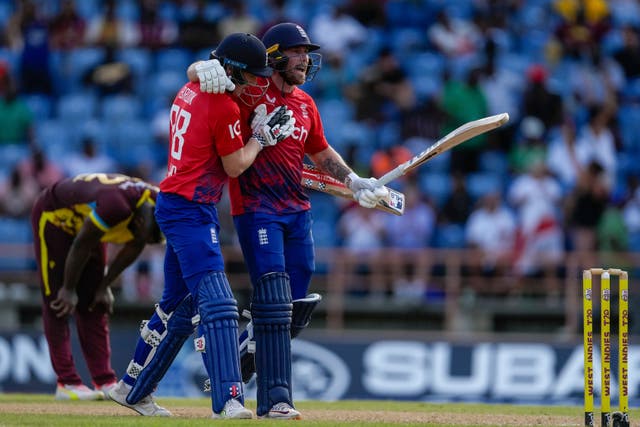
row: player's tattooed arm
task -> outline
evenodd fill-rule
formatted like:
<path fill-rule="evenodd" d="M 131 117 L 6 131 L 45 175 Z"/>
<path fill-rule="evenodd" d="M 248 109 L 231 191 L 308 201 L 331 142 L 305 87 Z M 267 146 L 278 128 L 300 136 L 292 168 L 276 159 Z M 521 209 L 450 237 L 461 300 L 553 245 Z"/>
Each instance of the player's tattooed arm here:
<path fill-rule="evenodd" d="M 346 164 L 340 155 L 332 148 L 328 146 L 328 148 L 318 153 L 309 156 L 316 166 L 325 172 L 342 182 L 345 182 L 352 171 Z"/>

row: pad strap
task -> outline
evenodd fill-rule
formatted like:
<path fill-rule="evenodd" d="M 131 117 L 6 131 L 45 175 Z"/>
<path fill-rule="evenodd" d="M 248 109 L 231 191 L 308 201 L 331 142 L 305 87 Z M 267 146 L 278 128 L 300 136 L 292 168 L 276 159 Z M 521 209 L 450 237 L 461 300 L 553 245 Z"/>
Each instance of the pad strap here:
<path fill-rule="evenodd" d="M 136 380 L 126 400 L 130 404 L 135 404 L 153 392 L 182 347 L 185 341 L 194 329 L 192 321 L 194 310 L 192 297 L 188 294 L 170 315 L 166 315 L 157 305 L 156 312 L 147 324 L 143 325 L 143 331 L 146 329 L 154 332 L 141 333 L 142 344 L 139 342 L 138 347 L 149 346 L 152 342 L 154 345 L 142 365 L 134 360 L 127 370 L 127 374 Z M 148 326 L 159 323 L 166 327 L 162 334 Z"/>

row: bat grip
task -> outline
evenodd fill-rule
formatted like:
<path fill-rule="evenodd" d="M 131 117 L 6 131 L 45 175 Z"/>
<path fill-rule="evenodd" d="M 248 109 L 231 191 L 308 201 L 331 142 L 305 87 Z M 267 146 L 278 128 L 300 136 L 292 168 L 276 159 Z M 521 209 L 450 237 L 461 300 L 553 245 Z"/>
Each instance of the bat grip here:
<path fill-rule="evenodd" d="M 399 167 L 398 167 L 394 169 L 393 169 L 385 174 L 377 180 L 377 186 L 380 187 L 387 185 L 388 183 L 401 176 L 405 173 L 404 172 L 403 168 Z"/>

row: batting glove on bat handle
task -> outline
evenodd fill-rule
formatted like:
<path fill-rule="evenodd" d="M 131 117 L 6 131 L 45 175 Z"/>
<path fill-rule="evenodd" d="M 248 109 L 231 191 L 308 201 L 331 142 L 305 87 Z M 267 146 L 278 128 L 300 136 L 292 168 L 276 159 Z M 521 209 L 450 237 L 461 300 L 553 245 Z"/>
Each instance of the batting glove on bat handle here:
<path fill-rule="evenodd" d="M 381 200 L 386 199 L 389 195 L 389 190 L 385 187 L 377 187 L 374 189 L 362 189 L 356 192 L 354 195 L 355 200 L 359 203 L 360 206 L 367 208 L 375 208 Z"/>
<path fill-rule="evenodd" d="M 227 75 L 225 70 L 217 59 L 212 59 L 210 60 L 202 61 L 194 66 L 200 83 L 200 88 L 201 92 L 217 94 L 227 91 L 232 91 L 235 89 L 235 85 Z"/>
<path fill-rule="evenodd" d="M 345 183 L 349 189 L 351 189 L 354 193 L 354 194 L 363 189 L 374 190 L 377 186 L 377 180 L 374 178 L 362 178 L 358 176 L 355 172 L 351 172 L 346 178 Z"/>

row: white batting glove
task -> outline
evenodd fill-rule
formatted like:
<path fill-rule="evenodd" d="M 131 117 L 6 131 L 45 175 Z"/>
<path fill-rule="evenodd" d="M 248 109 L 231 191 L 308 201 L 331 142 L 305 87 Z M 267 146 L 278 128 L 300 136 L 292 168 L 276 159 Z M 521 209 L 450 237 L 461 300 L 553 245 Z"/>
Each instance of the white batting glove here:
<path fill-rule="evenodd" d="M 267 114 L 267 109 L 265 104 L 260 104 L 254 111 L 251 123 L 252 135 L 263 147 L 275 145 L 293 133 L 296 119 L 292 117 L 293 112 L 284 105 L 276 108 L 271 113 Z"/>
<path fill-rule="evenodd" d="M 352 171 L 347 178 L 345 183 L 354 193 L 354 198 L 362 207 L 369 208 L 374 208 L 378 203 L 381 200 L 388 197 L 389 193 L 387 188 L 383 186 L 378 186 L 376 178 L 362 178 Z"/>
<path fill-rule="evenodd" d="M 232 92 L 235 88 L 235 85 L 227 75 L 223 67 L 217 59 L 212 59 L 210 60 L 202 61 L 194 66 L 200 83 L 200 90 L 203 92 L 216 94 L 223 93 L 228 90 Z"/>

